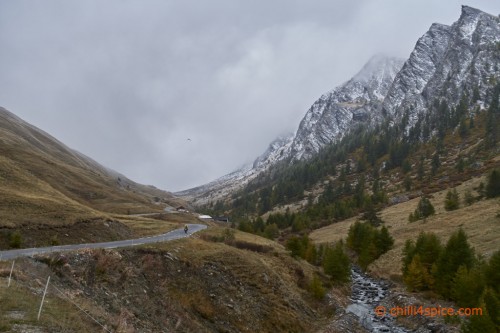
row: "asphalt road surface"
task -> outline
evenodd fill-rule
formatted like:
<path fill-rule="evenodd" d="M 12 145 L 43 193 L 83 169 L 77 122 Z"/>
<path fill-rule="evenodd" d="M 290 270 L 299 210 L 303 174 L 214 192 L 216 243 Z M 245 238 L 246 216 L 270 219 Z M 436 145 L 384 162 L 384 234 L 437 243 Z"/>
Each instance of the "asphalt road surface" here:
<path fill-rule="evenodd" d="M 30 256 L 38 254 L 68 251 L 84 249 L 105 248 L 109 249 L 112 248 L 126 247 L 168 241 L 188 237 L 194 233 L 207 228 L 207 225 L 197 224 L 188 224 L 189 230 L 187 234 L 184 232 L 183 228 L 177 229 L 164 234 L 154 236 L 135 239 L 98 243 L 76 244 L 38 248 L 18 249 L 14 250 L 0 251 L 0 260 L 8 260 L 24 256 Z"/>

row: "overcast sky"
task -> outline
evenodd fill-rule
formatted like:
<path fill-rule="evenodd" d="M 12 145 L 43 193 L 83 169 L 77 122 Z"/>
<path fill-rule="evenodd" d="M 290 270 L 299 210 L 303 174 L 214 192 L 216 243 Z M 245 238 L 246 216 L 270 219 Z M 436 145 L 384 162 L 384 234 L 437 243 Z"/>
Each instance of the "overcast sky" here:
<path fill-rule="evenodd" d="M 352 77 L 373 54 L 382 53 L 407 58 L 419 37 L 435 22 L 450 24 L 459 18 L 462 1 L 410 0 L 256 0 L 248 1 L 226 0 L 195 1 L 185 0 L 106 0 L 14 1 L 0 0 L 0 105 L 54 136 L 69 146 L 136 181 L 172 191 L 185 189 L 214 180 L 255 159 L 278 135 L 295 131 L 310 105 L 321 95 Z M 497 15 L 500 11 L 500 1 L 478 0 L 466 4 Z"/>

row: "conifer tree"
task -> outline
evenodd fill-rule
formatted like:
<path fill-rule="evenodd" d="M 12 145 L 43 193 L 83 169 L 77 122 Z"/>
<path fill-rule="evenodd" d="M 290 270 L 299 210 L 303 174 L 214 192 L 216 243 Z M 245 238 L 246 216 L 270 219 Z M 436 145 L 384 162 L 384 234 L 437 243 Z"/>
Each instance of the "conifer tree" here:
<path fill-rule="evenodd" d="M 346 242 L 348 247 L 355 251 L 355 252 L 360 253 L 364 245 L 368 243 L 370 235 L 369 231 L 367 227 L 364 227 L 368 224 L 363 224 L 357 221 L 352 225 L 350 227 L 348 233 L 347 241 Z"/>
<path fill-rule="evenodd" d="M 428 274 L 420 259 L 420 257 L 417 253 L 413 258 L 411 262 L 408 267 L 408 270 L 403 279 L 406 286 L 408 290 L 413 292 L 416 291 L 424 290 L 427 283 L 428 278 Z"/>
<path fill-rule="evenodd" d="M 316 247 L 312 242 L 310 243 L 309 243 L 305 251 L 304 258 L 305 260 L 314 265 L 318 264 L 318 252 Z"/>
<path fill-rule="evenodd" d="M 500 250 L 497 250 L 490 258 L 488 264 L 486 268 L 485 277 L 487 285 L 488 285 L 500 295 Z"/>
<path fill-rule="evenodd" d="M 436 283 L 436 291 L 447 298 L 451 298 L 451 287 L 453 279 L 460 266 L 464 266 L 466 269 L 470 269 L 473 265 L 475 261 L 474 252 L 467 240 L 467 236 L 463 230 L 459 229 L 458 231 L 451 235 L 437 262 L 435 271 L 434 272 L 434 276 Z"/>
<path fill-rule="evenodd" d="M 393 247 L 394 243 L 394 238 L 389 234 L 388 229 L 384 226 L 383 226 L 378 234 L 376 242 L 377 242 L 377 247 L 379 254 L 380 255 L 387 252 L 388 251 Z"/>
<path fill-rule="evenodd" d="M 422 181 L 424 176 L 425 176 L 424 161 L 424 156 L 422 155 L 419 162 L 417 172 L 417 177 L 419 181 Z"/>
<path fill-rule="evenodd" d="M 490 173 L 486 187 L 486 196 L 489 198 L 500 196 L 500 170 L 495 169 Z"/>
<path fill-rule="evenodd" d="M 324 298 L 326 292 L 319 277 L 315 274 L 314 274 L 313 278 L 309 286 L 309 289 L 314 298 L 320 300 Z"/>
<path fill-rule="evenodd" d="M 435 210 L 432 204 L 428 198 L 424 197 L 423 196 L 420 200 L 414 213 L 410 214 L 409 221 L 412 222 L 422 219 L 424 219 L 434 214 L 435 214 Z"/>
<path fill-rule="evenodd" d="M 469 129 L 473 129 L 475 127 L 474 118 L 471 114 L 469 121 Z"/>
<path fill-rule="evenodd" d="M 373 204 L 369 204 L 366 211 L 362 215 L 361 219 L 366 221 L 370 223 L 372 226 L 376 227 L 383 223 L 383 220 L 379 217 L 377 212 Z"/>
<path fill-rule="evenodd" d="M 274 223 L 266 225 L 266 226 L 264 230 L 264 237 L 268 238 L 272 240 L 279 236 L 279 230 L 278 226 Z"/>
<path fill-rule="evenodd" d="M 411 171 L 411 164 L 409 160 L 407 159 L 405 159 L 402 164 L 402 171 L 405 175 L 406 174 Z"/>
<path fill-rule="evenodd" d="M 354 196 L 355 202 L 357 207 L 362 208 L 365 200 L 365 179 L 364 174 L 359 177 L 358 182 L 356 186 Z"/>
<path fill-rule="evenodd" d="M 428 272 L 431 273 L 432 266 L 433 266 L 439 257 L 443 249 L 440 241 L 437 236 L 433 233 L 427 233 L 421 232 L 418 237 L 415 246 L 415 253 L 418 253 L 424 266 L 425 266 Z"/>
<path fill-rule="evenodd" d="M 462 327 L 462 333 L 498 333 L 493 322 L 487 313 L 483 313 L 483 315 L 472 316 L 469 321 Z"/>
<path fill-rule="evenodd" d="M 440 164 L 440 159 L 439 154 L 436 150 L 436 153 L 433 155 L 431 163 L 431 171 L 432 175 L 434 175 L 436 174 L 439 167 L 441 163 Z"/>
<path fill-rule="evenodd" d="M 476 268 L 467 269 L 465 265 L 459 267 L 458 271 L 456 273 L 451 286 L 451 295 L 459 307 L 474 307 L 478 306 L 480 295 L 483 293 L 484 287 L 483 279 L 478 269 Z"/>
<path fill-rule="evenodd" d="M 470 190 L 466 190 L 464 197 L 464 203 L 468 206 L 472 205 L 474 203 L 475 199 Z"/>
<path fill-rule="evenodd" d="M 459 134 L 461 138 L 463 138 L 467 137 L 468 133 L 468 128 L 466 124 L 465 118 L 462 118 L 460 122 L 459 129 Z"/>
<path fill-rule="evenodd" d="M 392 247 L 394 241 L 388 231 L 384 226 L 380 231 L 368 223 L 363 223 L 356 221 L 349 229 L 347 240 L 347 246 L 358 254 L 358 263 L 364 270 L 372 262 Z"/>
<path fill-rule="evenodd" d="M 421 274 L 422 289 L 432 289 L 434 285 L 434 278 L 432 275 L 432 270 L 435 265 L 436 260 L 438 259 L 442 250 L 442 247 L 440 242 L 436 235 L 432 233 L 426 233 L 422 232 L 419 235 L 415 244 L 411 240 L 407 240 L 403 252 L 403 279 L 405 279 L 409 273 L 409 267 L 415 256 L 419 257 L 418 261 L 415 265 L 413 274 L 415 274 L 415 269 L 420 268 L 420 264 L 425 272 Z M 411 279 L 415 279 L 414 275 Z"/>
<path fill-rule="evenodd" d="M 410 191 L 412 186 L 412 181 L 410 175 L 406 175 L 403 182 L 404 184 L 405 189 L 406 191 Z"/>
<path fill-rule="evenodd" d="M 265 225 L 265 224 L 262 218 L 259 216 L 253 223 L 253 231 L 256 233 L 261 233 L 264 231 Z"/>
<path fill-rule="evenodd" d="M 460 201 L 458 191 L 457 193 L 456 189 L 452 189 L 454 190 L 449 190 L 446 195 L 445 204 L 445 209 L 448 211 L 455 210 L 459 208 L 459 205 Z"/>
<path fill-rule="evenodd" d="M 238 223 L 238 230 L 245 232 L 253 233 L 254 232 L 253 225 L 250 221 L 247 220 L 243 220 Z"/>
<path fill-rule="evenodd" d="M 463 158 L 464 157 L 460 157 L 456 165 L 456 170 L 460 173 L 464 172 L 465 166 L 465 162 Z"/>
<path fill-rule="evenodd" d="M 378 250 L 376 244 L 373 240 L 369 241 L 365 246 L 363 246 L 358 256 L 358 263 L 360 267 L 364 270 L 366 270 L 369 264 L 375 260 L 378 256 L 379 251 Z"/>
<path fill-rule="evenodd" d="M 492 289 L 488 288 L 487 287 L 483 294 L 483 298 L 486 309 L 488 313 L 488 314 L 498 330 L 500 330 L 500 300 L 496 293 Z"/>
<path fill-rule="evenodd" d="M 293 236 L 288 240 L 286 244 L 286 248 L 290 251 L 291 251 L 291 254 L 294 258 L 301 257 L 303 252 L 303 247 L 299 237 Z"/>
<path fill-rule="evenodd" d="M 500 117 L 499 113 L 500 113 L 499 99 L 500 91 L 500 84 L 498 84 L 494 90 L 492 99 L 489 107 L 487 111 L 486 119 L 486 143 L 487 147 L 493 147 L 496 145 L 498 138 L 498 129 Z"/>
<path fill-rule="evenodd" d="M 416 253 L 416 249 L 415 245 L 412 241 L 408 239 L 405 243 L 403 250 L 403 263 L 402 268 L 403 278 L 408 272 L 409 266 L 411 263 Z"/>
<path fill-rule="evenodd" d="M 343 248 L 343 242 L 337 242 L 333 248 L 327 248 L 324 256 L 323 263 L 323 268 L 325 273 L 331 276 L 332 280 L 337 283 L 341 284 L 350 281 L 350 261 Z"/>

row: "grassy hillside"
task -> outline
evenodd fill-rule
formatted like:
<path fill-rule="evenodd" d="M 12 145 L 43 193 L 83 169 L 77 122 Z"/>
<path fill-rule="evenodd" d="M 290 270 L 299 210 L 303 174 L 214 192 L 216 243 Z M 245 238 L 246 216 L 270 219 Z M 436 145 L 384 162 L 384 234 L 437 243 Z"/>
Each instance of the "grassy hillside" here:
<path fill-rule="evenodd" d="M 8 248 L 12 234 L 17 232 L 21 234 L 22 246 L 38 246 L 47 244 L 116 239 L 133 236 L 138 220 L 147 224 L 148 219 L 144 217 L 133 219 L 124 216 L 131 214 L 156 212 L 160 213 L 168 206 L 187 205 L 169 193 L 152 187 L 135 183 L 119 173 L 106 168 L 89 158 L 69 148 L 46 133 L 30 125 L 4 109 L 0 107 L 0 189 L 0 248 Z M 183 218 L 179 219 L 172 216 L 171 222 L 186 222 Z M 165 229 L 171 228 L 172 224 L 165 222 Z M 122 222 L 131 222 L 131 228 Z"/>
<path fill-rule="evenodd" d="M 3 187 L 8 191 L 25 193 L 25 197 L 35 205 L 39 204 L 40 208 L 44 208 L 43 200 L 37 203 L 37 199 L 54 197 L 57 201 L 61 201 L 61 195 L 97 210 L 116 213 L 133 213 L 159 211 L 168 203 L 175 205 L 180 202 L 169 193 L 152 187 L 138 184 L 115 172 L 104 167 L 87 157 L 67 147 L 49 135 L 16 117 L 4 109 L 0 109 L 0 150 L 2 158 L 0 162 L 0 173 Z"/>
<path fill-rule="evenodd" d="M 78 305 L 112 332 L 157 332 L 161 331 L 200 332 L 316 332 L 336 307 L 314 299 L 308 290 L 312 276 L 316 269 L 305 262 L 292 259 L 279 244 L 259 237 L 238 232 L 234 236 L 234 241 L 261 246 L 257 251 L 242 248 L 211 240 L 213 236 L 225 234 L 225 229 L 215 227 L 199 236 L 158 245 L 118 250 L 96 250 L 32 259 L 27 258 L 16 262 L 15 278 L 10 289 L 6 288 L 6 279 L 10 268 L 9 263 L 0 263 L 0 320 L 3 324 L 0 330 L 20 331 L 19 326 L 54 332 L 64 331 L 85 332 L 96 331 L 99 327 L 73 304 Z M 54 288 L 49 288 L 48 302 L 39 323 L 35 319 L 41 287 L 49 274 Z M 58 320 L 58 310 L 65 307 L 64 318 Z M 30 290 L 37 291 L 34 296 Z"/>
<path fill-rule="evenodd" d="M 467 233 L 469 241 L 478 253 L 487 257 L 500 248 L 500 240 L 498 236 L 500 232 L 500 199 L 491 199 L 478 201 L 469 206 L 461 202 L 461 208 L 449 212 L 444 209 L 444 203 L 447 190 L 433 193 L 430 199 L 436 210 L 436 214 L 426 219 L 410 223 L 408 217 L 417 207 L 419 198 L 415 198 L 406 202 L 394 205 L 382 210 L 380 215 L 395 240 L 394 248 L 382 256 L 368 268 L 378 275 L 388 278 L 401 276 L 402 252 L 404 244 L 407 239 L 415 240 L 420 232 L 434 232 L 444 244 L 449 236 L 460 227 Z M 326 243 L 346 239 L 349 228 L 359 217 L 354 217 L 313 231 L 310 236 L 315 243 Z M 455 188 L 463 200 L 467 190 L 477 195 L 477 190 L 481 182 L 486 183 L 485 177 L 477 177 L 463 183 Z"/>

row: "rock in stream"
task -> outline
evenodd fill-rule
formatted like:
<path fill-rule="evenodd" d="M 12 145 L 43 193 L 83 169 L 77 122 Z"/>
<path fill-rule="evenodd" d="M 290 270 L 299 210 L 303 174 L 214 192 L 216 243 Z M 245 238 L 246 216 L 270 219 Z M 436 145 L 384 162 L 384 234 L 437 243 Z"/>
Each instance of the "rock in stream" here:
<path fill-rule="evenodd" d="M 352 292 L 351 299 L 352 303 L 347 307 L 346 311 L 352 313 L 358 317 L 360 323 L 367 331 L 376 333 L 381 332 L 402 333 L 406 333 L 411 331 L 397 325 L 394 318 L 388 313 L 383 316 L 378 316 L 374 310 L 389 293 L 387 282 L 373 279 L 364 274 L 358 268 L 353 268 L 351 273 L 352 283 Z"/>

